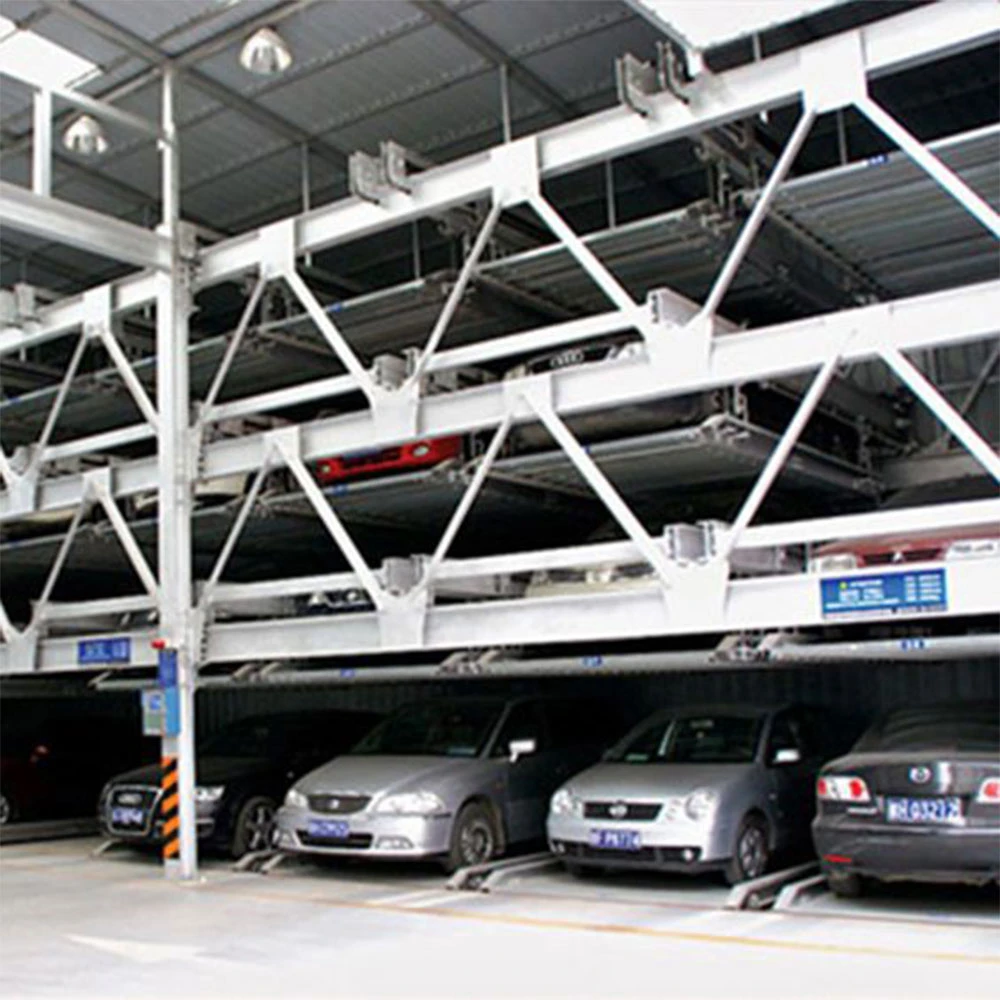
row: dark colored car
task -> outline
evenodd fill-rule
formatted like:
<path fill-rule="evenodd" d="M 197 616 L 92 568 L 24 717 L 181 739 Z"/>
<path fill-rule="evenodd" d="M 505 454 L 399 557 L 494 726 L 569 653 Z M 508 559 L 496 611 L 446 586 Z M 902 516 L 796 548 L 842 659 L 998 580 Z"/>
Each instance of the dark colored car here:
<path fill-rule="evenodd" d="M 103 715 L 60 717 L 49 718 L 43 725 L 22 728 L 17 725 L 15 709 L 7 708 L 0 738 L 0 824 L 93 816 L 94 803 L 103 784 L 122 767 L 131 767 L 156 759 L 158 748 L 156 741 L 143 738 L 137 722 L 132 725 L 118 717 Z"/>
<path fill-rule="evenodd" d="M 196 802 L 198 839 L 207 847 L 241 857 L 245 852 L 265 849 L 273 842 L 276 811 L 289 785 L 298 777 L 352 745 L 378 721 L 379 715 L 363 712 L 337 711 L 311 711 L 247 717 L 227 727 L 198 747 L 196 770 Z M 102 830 L 109 838 L 140 844 L 160 844 L 163 838 L 160 809 L 160 766 L 154 765 L 119 774 L 108 782 L 101 794 L 98 809 Z"/>
<path fill-rule="evenodd" d="M 856 896 L 862 891 L 864 879 L 960 882 L 980 885 L 1000 878 L 1000 709 L 997 704 L 963 703 L 893 711 L 876 722 L 861 738 L 849 754 L 825 765 L 817 780 L 818 811 L 813 824 L 813 839 L 830 887 L 837 895 Z"/>

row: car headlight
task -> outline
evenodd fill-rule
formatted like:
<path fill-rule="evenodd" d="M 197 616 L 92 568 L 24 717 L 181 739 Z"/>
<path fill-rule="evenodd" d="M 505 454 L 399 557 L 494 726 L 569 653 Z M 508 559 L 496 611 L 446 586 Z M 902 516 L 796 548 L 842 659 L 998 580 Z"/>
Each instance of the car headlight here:
<path fill-rule="evenodd" d="M 714 812 L 718 798 L 717 793 L 710 789 L 698 789 L 690 794 L 685 800 L 684 807 L 687 816 L 694 821 L 699 821 L 707 818 Z"/>
<path fill-rule="evenodd" d="M 858 568 L 859 561 L 856 554 L 849 552 L 814 556 L 809 562 L 810 572 L 823 574 L 852 571 Z"/>
<path fill-rule="evenodd" d="M 445 812 L 446 808 L 443 802 L 436 794 L 428 792 L 392 794 L 381 800 L 376 806 L 374 812 L 382 814 L 409 815 L 431 815 Z"/>
<path fill-rule="evenodd" d="M 302 792 L 292 787 L 287 793 L 284 802 L 286 806 L 297 808 L 307 808 L 308 804 L 307 796 Z"/>
<path fill-rule="evenodd" d="M 565 788 L 561 788 L 554 793 L 550 803 L 550 810 L 553 814 L 560 815 L 582 815 L 582 803 L 580 799 Z"/>
<path fill-rule="evenodd" d="M 195 791 L 195 801 L 198 803 L 215 803 L 219 801 L 224 793 L 225 788 L 222 784 L 217 786 L 196 786 Z"/>

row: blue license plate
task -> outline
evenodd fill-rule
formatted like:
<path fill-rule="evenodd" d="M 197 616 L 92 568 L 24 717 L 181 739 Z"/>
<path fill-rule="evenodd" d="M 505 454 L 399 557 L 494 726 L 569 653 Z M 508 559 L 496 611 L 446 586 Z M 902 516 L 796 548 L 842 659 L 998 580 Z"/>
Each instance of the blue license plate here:
<path fill-rule="evenodd" d="M 308 832 L 310 836 L 321 839 L 340 840 L 347 839 L 350 835 L 349 824 L 343 821 L 323 820 L 311 820 L 308 824 Z"/>
<path fill-rule="evenodd" d="M 118 827 L 143 827 L 145 823 L 145 815 L 143 810 L 137 807 L 119 806 L 114 806 L 111 811 L 111 824 Z"/>
<path fill-rule="evenodd" d="M 886 800 L 886 819 L 890 822 L 909 824 L 934 824 L 945 825 L 962 823 L 961 800 L 957 797 L 894 798 L 889 796 Z"/>
<path fill-rule="evenodd" d="M 590 830 L 590 845 L 595 848 L 604 850 L 637 851 L 642 848 L 640 831 L 622 830 Z"/>

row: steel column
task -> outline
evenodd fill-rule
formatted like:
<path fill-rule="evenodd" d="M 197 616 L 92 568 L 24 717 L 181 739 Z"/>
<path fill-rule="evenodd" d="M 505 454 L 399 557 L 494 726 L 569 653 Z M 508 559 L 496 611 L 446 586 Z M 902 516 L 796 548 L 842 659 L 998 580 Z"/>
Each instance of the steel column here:
<path fill-rule="evenodd" d="M 32 165 L 32 189 L 35 194 L 50 197 L 52 189 L 52 92 L 44 88 L 36 91 L 33 96 Z"/>
<path fill-rule="evenodd" d="M 164 861 L 168 876 L 192 879 L 197 875 L 197 850 L 195 804 L 195 737 L 194 696 L 198 657 L 192 619 L 192 479 L 189 424 L 188 322 L 191 303 L 190 272 L 180 253 L 179 179 L 180 165 L 174 114 L 175 70 L 166 68 L 163 79 L 162 124 L 166 139 L 162 146 L 163 217 L 161 231 L 171 244 L 171 268 L 157 277 L 157 399 L 159 411 L 158 488 L 158 543 L 160 580 L 159 633 L 167 648 L 176 651 L 179 695 L 179 735 L 163 738 L 163 757 L 178 759 L 180 857 Z"/>

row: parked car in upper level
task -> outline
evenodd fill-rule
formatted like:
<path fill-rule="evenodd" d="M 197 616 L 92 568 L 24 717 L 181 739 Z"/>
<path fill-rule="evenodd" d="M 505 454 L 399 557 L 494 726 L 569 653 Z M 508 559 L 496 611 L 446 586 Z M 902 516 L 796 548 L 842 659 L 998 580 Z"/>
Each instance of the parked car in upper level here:
<path fill-rule="evenodd" d="M 233 857 L 272 846 L 275 829 L 275 813 L 290 782 L 335 753 L 351 745 L 378 721 L 379 716 L 368 712 L 315 710 L 245 717 L 220 731 L 198 747 L 196 766 L 196 812 L 198 840 L 209 848 L 228 852 Z M 109 838 L 135 844 L 157 845 L 163 842 L 163 820 L 160 814 L 160 765 L 153 765 L 122 773 L 111 779 L 102 791 L 98 805 L 99 823 Z"/>
<path fill-rule="evenodd" d="M 882 566 L 1000 556 L 1000 522 L 985 522 L 961 527 L 896 533 L 833 542 L 817 547 L 810 558 L 809 567 L 812 572 L 830 574 Z M 985 477 L 972 477 L 967 479 L 936 482 L 898 492 L 883 506 L 882 510 L 897 510 L 952 501 L 1000 498 L 1000 488 L 993 479 Z"/>
<path fill-rule="evenodd" d="M 848 743 L 826 713 L 808 706 L 787 705 L 779 707 L 735 706 L 665 709 L 642 721 L 605 755 L 602 762 L 572 777 L 552 797 L 547 826 L 550 847 L 570 872 L 579 873 L 589 868 L 644 868 L 694 873 L 720 869 L 731 884 L 764 875 L 776 850 L 808 846 L 815 774 L 832 748 Z"/>
<path fill-rule="evenodd" d="M 279 846 L 288 851 L 343 856 L 407 859 L 439 858 L 448 870 L 484 862 L 502 853 L 509 844 L 543 838 L 547 803 L 554 788 L 576 770 L 595 760 L 615 728 L 617 717 L 608 707 L 586 699 L 514 698 L 460 698 L 408 704 L 380 724 L 351 751 L 299 779 L 289 791 L 279 815 Z"/>
<path fill-rule="evenodd" d="M 865 879 L 958 882 L 981 884 L 1000 879 L 1000 709 L 995 700 L 988 703 L 958 703 L 896 710 L 875 721 L 848 754 L 824 765 L 815 784 L 818 806 L 812 829 L 816 848 L 830 887 L 837 895 L 856 896 L 862 892 Z"/>

